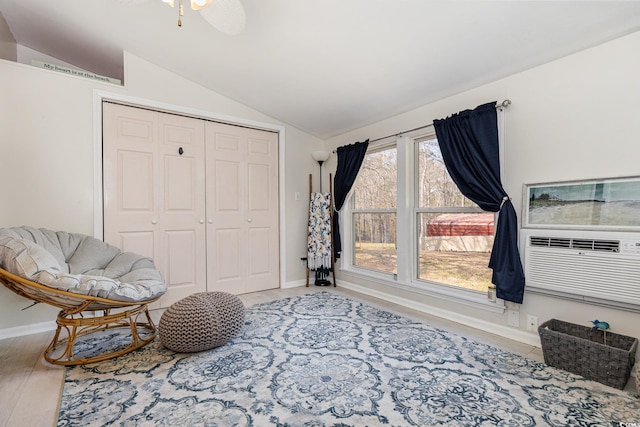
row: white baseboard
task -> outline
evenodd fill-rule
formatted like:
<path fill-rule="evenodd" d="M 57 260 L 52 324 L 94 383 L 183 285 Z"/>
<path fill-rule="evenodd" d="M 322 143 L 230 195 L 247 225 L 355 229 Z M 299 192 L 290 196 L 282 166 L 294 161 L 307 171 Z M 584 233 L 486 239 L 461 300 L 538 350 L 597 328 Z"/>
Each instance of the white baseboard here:
<path fill-rule="evenodd" d="M 374 290 L 355 284 L 341 280 L 339 286 L 367 295 L 374 297 L 409 308 L 413 309 L 474 328 L 488 332 L 513 340 L 537 347 L 541 347 L 541 343 L 538 334 L 527 332 L 507 326 L 500 325 L 482 320 L 452 311 L 442 309 L 387 293 Z"/>
<path fill-rule="evenodd" d="M 306 280 L 300 280 L 296 281 L 288 282 L 282 284 L 281 287 L 283 289 L 295 288 L 296 287 L 305 286 L 306 284 Z"/>
<path fill-rule="evenodd" d="M 52 331 L 56 329 L 56 321 L 48 321 L 44 322 L 9 328 L 0 329 L 0 340 L 3 339 L 33 334 Z"/>

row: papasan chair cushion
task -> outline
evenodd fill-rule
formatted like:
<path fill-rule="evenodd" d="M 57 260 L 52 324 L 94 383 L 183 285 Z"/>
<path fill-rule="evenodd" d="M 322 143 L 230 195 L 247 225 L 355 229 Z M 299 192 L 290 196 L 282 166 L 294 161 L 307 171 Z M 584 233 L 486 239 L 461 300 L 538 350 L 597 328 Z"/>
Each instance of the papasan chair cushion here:
<path fill-rule="evenodd" d="M 95 238 L 81 234 L 47 230 L 25 226 L 0 229 L 0 267 L 14 274 L 53 288 L 69 292 L 98 297 L 116 301 L 135 302 L 155 299 L 166 292 L 166 284 L 150 258 L 128 252 L 121 252 L 118 248 Z"/>

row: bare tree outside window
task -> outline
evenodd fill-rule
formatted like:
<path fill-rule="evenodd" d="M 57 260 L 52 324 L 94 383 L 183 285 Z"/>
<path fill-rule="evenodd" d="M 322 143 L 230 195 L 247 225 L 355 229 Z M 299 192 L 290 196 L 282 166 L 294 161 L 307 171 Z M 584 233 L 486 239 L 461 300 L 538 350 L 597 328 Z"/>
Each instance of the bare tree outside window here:
<path fill-rule="evenodd" d="M 366 154 L 364 161 L 355 184 L 353 219 L 354 241 L 354 257 L 353 264 L 359 267 L 390 273 L 397 273 L 396 232 L 397 174 L 397 159 L 396 148 L 394 147 Z"/>

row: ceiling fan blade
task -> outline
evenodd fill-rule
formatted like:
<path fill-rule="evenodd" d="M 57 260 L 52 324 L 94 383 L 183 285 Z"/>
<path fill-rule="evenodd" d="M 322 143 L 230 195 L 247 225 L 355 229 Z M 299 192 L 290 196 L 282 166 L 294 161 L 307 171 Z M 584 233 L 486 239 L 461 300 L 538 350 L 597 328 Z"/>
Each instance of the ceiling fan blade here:
<path fill-rule="evenodd" d="M 200 10 L 201 16 L 211 25 L 218 30 L 226 34 L 232 35 L 236 35 L 240 33 L 244 30 L 246 19 L 244 8 L 239 0 L 213 0 L 211 4 Z"/>

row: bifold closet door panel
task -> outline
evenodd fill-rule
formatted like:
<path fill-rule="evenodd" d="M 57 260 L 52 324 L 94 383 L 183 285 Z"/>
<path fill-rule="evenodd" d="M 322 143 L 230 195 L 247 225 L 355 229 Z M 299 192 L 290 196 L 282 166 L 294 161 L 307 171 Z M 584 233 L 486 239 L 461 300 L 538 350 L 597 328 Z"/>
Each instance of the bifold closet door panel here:
<path fill-rule="evenodd" d="M 207 122 L 205 130 L 206 148 L 207 215 L 207 269 L 209 290 L 222 291 L 238 294 L 275 288 L 279 287 L 278 150 L 278 138 L 276 133 L 211 122 Z"/>
<path fill-rule="evenodd" d="M 167 294 L 163 297 L 162 306 L 167 306 L 191 294 L 207 291 L 206 274 L 206 242 L 205 183 L 204 120 L 175 115 L 160 113 L 160 129 L 159 134 L 163 176 L 160 204 L 160 220 L 163 225 L 161 229 L 161 245 L 164 251 L 165 267 L 165 279 L 168 285 Z"/>
<path fill-rule="evenodd" d="M 104 228 L 105 240 L 127 251 L 132 251 L 151 257 L 163 275 L 168 286 L 168 292 L 161 300 L 161 306 L 167 306 L 192 293 L 206 291 L 205 188 L 204 155 L 204 121 L 186 117 L 115 104 L 105 103 L 103 107 L 104 120 L 103 141 L 104 197 Z"/>
<path fill-rule="evenodd" d="M 246 184 L 247 250 L 246 291 L 251 292 L 279 287 L 279 239 L 278 172 L 278 135 L 273 132 L 262 131 L 254 129 L 245 129 L 247 151 L 246 162 Z"/>
<path fill-rule="evenodd" d="M 158 125 L 158 116 L 156 112 L 140 109 L 135 109 L 117 104 L 103 103 L 103 190 L 104 240 L 124 251 L 129 251 L 150 257 L 157 263 L 162 263 L 160 245 L 159 228 L 152 223 L 157 216 L 157 195 L 156 182 L 161 179 L 157 165 Z"/>

